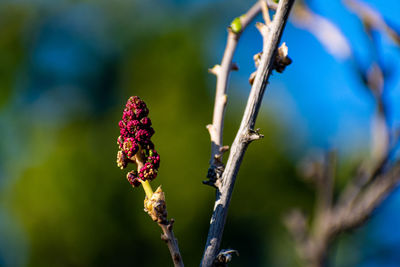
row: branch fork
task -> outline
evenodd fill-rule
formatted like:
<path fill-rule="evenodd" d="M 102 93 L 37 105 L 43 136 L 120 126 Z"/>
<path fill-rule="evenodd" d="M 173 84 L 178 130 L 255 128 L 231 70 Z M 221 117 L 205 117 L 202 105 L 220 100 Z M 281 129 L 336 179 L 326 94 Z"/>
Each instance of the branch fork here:
<path fill-rule="evenodd" d="M 235 19 L 231 25 L 231 30 L 228 30 L 228 40 L 220 68 L 214 73 L 217 73 L 217 84 L 212 127 L 208 127 L 210 134 L 212 147 L 211 152 L 210 167 L 208 173 L 210 184 L 215 185 L 216 181 L 219 183 L 216 187 L 216 200 L 214 206 L 214 210 L 211 219 L 209 231 L 201 265 L 203 267 L 209 267 L 214 265 L 217 257 L 220 244 L 232 193 L 238 171 L 245 152 L 250 142 L 264 137 L 258 131 L 254 129 L 255 122 L 261 103 L 264 92 L 274 65 L 281 36 L 294 0 L 280 0 L 273 21 L 269 23 L 269 17 L 268 10 L 265 10 L 265 5 L 263 1 L 257 2 L 245 15 Z M 223 172 L 219 173 L 215 171 L 222 163 L 222 157 L 217 156 L 221 153 L 223 121 L 225 112 L 226 102 L 223 98 L 226 94 L 228 80 L 231 69 L 230 67 L 235 49 L 240 35 L 254 17 L 264 8 L 264 15 L 267 25 L 263 26 L 259 23 L 264 39 L 263 52 L 260 56 L 259 64 L 244 113 L 241 124 L 230 150 L 228 161 Z M 268 2 L 269 7 L 275 7 Z"/>
<path fill-rule="evenodd" d="M 328 250 L 331 242 L 337 235 L 354 228 L 362 224 L 370 217 L 372 212 L 400 182 L 400 162 L 398 162 L 388 170 L 380 173 L 376 173 L 370 178 L 370 182 L 357 190 L 351 189 L 350 192 L 348 187 L 355 187 L 352 182 L 340 193 L 337 201 L 333 202 L 333 191 L 335 175 L 336 161 L 336 154 L 330 152 L 322 164 L 312 163 L 315 165 L 322 166 L 309 173 L 316 177 L 312 178 L 316 185 L 316 204 L 315 213 L 310 226 L 308 228 L 306 223 L 307 219 L 305 215 L 299 210 L 292 211 L 285 219 L 285 224 L 292 236 L 295 242 L 297 252 L 306 264 L 306 266 L 324 266 Z M 356 176 L 353 180 L 358 180 Z M 353 193 L 349 196 L 349 192 Z"/>
<path fill-rule="evenodd" d="M 227 100 L 227 94 L 228 82 L 231 71 L 239 69 L 238 68 L 237 64 L 233 63 L 233 56 L 242 32 L 246 29 L 252 20 L 260 13 L 262 9 L 268 8 L 275 9 L 277 8 L 277 4 L 271 1 L 258 1 L 244 14 L 234 19 L 228 28 L 228 33 L 226 47 L 221 63 L 216 65 L 208 71 L 217 77 L 216 92 L 212 123 L 206 127 L 210 132 L 211 144 L 210 166 L 208 170 L 207 177 L 210 181 L 202 182 L 217 188 L 215 185 L 215 181 L 221 177 L 224 167 L 222 163 L 223 155 L 225 150 L 223 143 L 223 128 L 225 112 Z M 267 7 L 261 7 L 267 3 Z"/>
<path fill-rule="evenodd" d="M 248 132 L 243 135 L 241 141 L 245 143 L 249 143 L 256 140 L 260 140 L 260 139 L 264 138 L 264 135 L 260 134 L 259 131 L 261 129 L 257 129 L 255 130 L 249 129 Z"/>

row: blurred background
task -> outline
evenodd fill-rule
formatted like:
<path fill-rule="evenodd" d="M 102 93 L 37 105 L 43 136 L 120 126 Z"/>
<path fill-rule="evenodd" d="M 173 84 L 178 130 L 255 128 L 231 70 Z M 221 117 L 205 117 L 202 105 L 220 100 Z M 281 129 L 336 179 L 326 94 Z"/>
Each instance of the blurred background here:
<path fill-rule="evenodd" d="M 198 266 L 205 244 L 214 198 L 214 190 L 202 184 L 207 172 L 211 142 L 205 126 L 211 122 L 215 88 L 215 77 L 207 73 L 207 69 L 220 62 L 226 41 L 226 28 L 234 18 L 245 12 L 254 2 L 235 0 L 200 1 L 76 0 L 0 0 L 0 266 L 173 266 L 167 248 L 160 238 L 160 230 L 143 211 L 144 190 L 131 188 L 125 177 L 126 172 L 116 167 L 118 124 L 128 96 L 138 95 L 147 103 L 156 133 L 153 138 L 161 157 L 160 173 L 152 186 L 162 185 L 166 195 L 169 215 L 177 220 L 174 228 L 186 266 Z M 231 266 L 300 266 L 292 241 L 282 222 L 283 215 L 295 206 L 309 213 L 313 211 L 313 186 L 299 178 L 298 163 L 307 155 L 334 148 L 339 152 L 338 187 L 342 186 L 354 172 L 355 167 L 368 156 L 371 148 L 371 122 L 376 111 L 375 102 L 359 75 L 359 69 L 368 69 L 372 62 L 377 60 L 390 72 L 385 79 L 385 95 L 389 109 L 389 126 L 396 127 L 400 121 L 400 88 L 399 49 L 395 42 L 384 33 L 378 32 L 373 36 L 381 54 L 377 56 L 358 16 L 339 1 L 314 0 L 306 2 L 311 11 L 330 21 L 315 30 L 298 20 L 288 22 L 282 40 L 287 44 L 293 63 L 281 74 L 273 73 L 256 126 L 266 138 L 249 146 L 240 170 L 228 217 L 222 247 L 238 249 L 241 257 L 235 257 Z M 334 243 L 330 255 L 331 266 L 400 266 L 400 213 L 400 190 L 387 199 L 365 226 L 342 236 Z M 250 88 L 248 77 L 255 69 L 252 57 L 262 49 L 262 39 L 253 25 L 242 35 L 235 58 L 241 70 L 232 74 L 224 133 L 224 144 L 230 145 L 238 128 Z M 365 0 L 394 29 L 400 29 L 400 1 Z"/>

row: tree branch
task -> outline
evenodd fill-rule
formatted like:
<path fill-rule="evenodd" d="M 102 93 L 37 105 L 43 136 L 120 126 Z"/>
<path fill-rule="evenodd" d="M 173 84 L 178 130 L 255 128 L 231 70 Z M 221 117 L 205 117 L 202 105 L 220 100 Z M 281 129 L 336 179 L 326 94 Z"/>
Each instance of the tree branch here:
<path fill-rule="evenodd" d="M 344 3 L 345 5 L 360 17 L 366 27 L 373 27 L 379 30 L 384 32 L 398 45 L 400 45 L 400 34 L 397 32 L 387 24 L 380 14 L 365 3 L 357 0 L 345 0 Z"/>
<path fill-rule="evenodd" d="M 170 252 L 175 267 L 182 267 L 184 266 L 181 255 L 179 249 L 177 240 L 174 235 L 173 230 L 172 231 L 174 220 L 172 219 L 165 224 L 159 223 L 159 225 L 164 233 L 161 235 L 161 239 L 166 242 Z"/>
<path fill-rule="evenodd" d="M 254 127 L 256 119 L 262 100 L 269 76 L 273 70 L 276 52 L 281 38 L 282 33 L 292 6 L 295 0 L 280 0 L 275 16 L 268 32 L 268 38 L 264 38 L 265 41 L 263 49 L 263 53 L 249 97 L 241 124 L 231 149 L 226 167 L 222 175 L 221 187 L 217 188 L 216 199 L 212 216 L 206 245 L 202 261 L 201 266 L 206 267 L 212 266 L 219 249 L 232 193 L 238 171 L 245 152 L 254 135 Z"/>
<path fill-rule="evenodd" d="M 331 223 L 332 224 L 330 228 L 334 229 L 334 233 L 340 233 L 344 231 L 360 225 L 368 219 L 372 212 L 388 195 L 400 182 L 400 162 L 397 162 L 389 171 L 376 177 L 372 183 L 363 191 L 358 196 L 354 201 L 349 203 L 346 206 L 340 205 L 333 211 Z"/>
<path fill-rule="evenodd" d="M 144 204 L 145 211 L 149 214 L 153 221 L 157 222 L 163 232 L 161 239 L 166 242 L 175 267 L 182 267 L 184 266 L 182 258 L 179 249 L 177 240 L 174 235 L 173 230 L 173 226 L 174 220 L 172 219 L 168 221 L 167 216 L 167 212 L 165 199 L 165 195 L 160 186 L 156 191 L 150 196 L 146 196 Z"/>
<path fill-rule="evenodd" d="M 325 265 L 326 257 L 331 241 L 340 234 L 363 224 L 370 217 L 372 213 L 394 189 L 400 182 L 400 162 L 397 162 L 388 172 L 378 175 L 368 187 L 363 190 L 354 201 L 345 203 L 341 202 L 337 203 L 334 207 L 326 210 L 323 217 L 318 214 L 315 215 L 312 225 L 312 229 L 308 229 L 306 224 L 307 218 L 298 210 L 292 211 L 285 219 L 285 223 L 295 242 L 296 250 L 307 266 L 314 267 L 320 267 Z"/>
<path fill-rule="evenodd" d="M 237 65 L 232 62 L 235 51 L 239 40 L 242 33 L 256 16 L 260 13 L 262 6 L 260 2 L 256 2 L 243 16 L 239 17 L 237 22 L 240 25 L 239 30 L 229 27 L 227 41 L 225 51 L 220 65 L 215 65 L 212 69 L 208 70 L 217 77 L 216 92 L 214 107 L 212 124 L 207 125 L 211 140 L 211 150 L 210 167 L 207 176 L 210 180 L 203 183 L 216 186 L 216 181 L 221 177 L 224 167 L 222 161 L 223 153 L 227 151 L 228 147 L 223 145 L 223 128 L 226 106 L 228 97 L 226 93 L 227 91 L 229 77 L 232 70 L 236 70 L 238 69 Z M 271 9 L 276 9 L 277 5 L 269 0 L 268 5 Z"/>

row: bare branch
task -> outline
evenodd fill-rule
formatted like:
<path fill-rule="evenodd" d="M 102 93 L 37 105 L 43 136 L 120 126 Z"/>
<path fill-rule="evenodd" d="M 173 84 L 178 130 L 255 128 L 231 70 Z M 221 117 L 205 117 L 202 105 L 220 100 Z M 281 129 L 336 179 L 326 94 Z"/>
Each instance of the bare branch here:
<path fill-rule="evenodd" d="M 285 219 L 285 224 L 294 239 L 297 252 L 307 265 L 305 266 L 324 266 L 328 249 L 332 240 L 340 234 L 356 227 L 362 224 L 370 217 L 372 213 L 393 190 L 400 182 L 400 161 L 389 171 L 380 175 L 351 202 L 341 203 L 337 203 L 333 208 L 329 208 L 322 212 L 317 209 L 317 213 L 314 218 L 311 229 L 307 228 L 305 216 L 300 211 L 296 210 L 290 213 Z"/>
<path fill-rule="evenodd" d="M 245 152 L 249 143 L 246 138 L 249 132 L 253 131 L 256 119 L 262 100 L 263 95 L 270 75 L 273 69 L 276 53 L 282 33 L 289 15 L 294 0 L 280 0 L 273 22 L 271 24 L 271 29 L 264 45 L 260 63 L 249 97 L 244 113 L 241 124 L 235 139 L 231 148 L 227 164 L 222 176 L 222 182 L 221 187 L 217 189 L 216 200 L 212 216 L 206 245 L 202 261 L 201 266 L 205 267 L 212 266 L 214 260 L 218 252 L 230 202 L 231 196 L 238 171 Z"/>
<path fill-rule="evenodd" d="M 372 63 L 369 69 L 364 73 L 360 73 L 361 78 L 365 80 L 365 84 L 368 88 L 370 94 L 375 98 L 376 104 L 376 110 L 371 127 L 372 133 L 370 158 L 369 162 L 365 163 L 358 175 L 351 180 L 344 190 L 340 197 L 340 203 L 352 202 L 359 193 L 367 184 L 371 182 L 382 172 L 397 144 L 397 140 L 391 137 L 389 118 L 387 112 L 387 104 L 383 96 L 385 85 L 385 78 L 382 69 L 384 68 L 377 63 Z M 372 38 L 372 44 L 375 49 L 377 54 L 379 53 L 378 46 Z"/>
<path fill-rule="evenodd" d="M 236 19 L 238 24 L 238 31 L 236 31 L 230 27 L 228 29 L 228 34 L 226 48 L 220 65 L 215 65 L 212 69 L 208 70 L 217 77 L 216 93 L 214 107 L 212 124 L 207 125 L 207 128 L 210 134 L 211 142 L 211 150 L 210 167 L 207 176 L 210 180 L 203 183 L 213 185 L 217 179 L 221 177 L 223 170 L 222 155 L 227 150 L 221 149 L 223 142 L 223 127 L 225 114 L 225 110 L 227 102 L 227 90 L 229 77 L 232 70 L 238 69 L 237 65 L 232 62 L 235 51 L 241 34 L 251 22 L 261 11 L 261 6 L 260 2 L 257 2 L 243 15 Z M 268 6 L 273 9 L 276 9 L 277 5 L 271 1 L 268 1 Z"/>
<path fill-rule="evenodd" d="M 260 0 L 260 2 L 263 18 L 266 24 L 268 25 L 272 22 L 271 21 L 269 14 L 268 6 L 266 1 L 264 0 Z"/>
<path fill-rule="evenodd" d="M 345 0 L 344 2 L 348 7 L 350 9 L 360 17 L 366 28 L 374 28 L 385 32 L 392 40 L 392 41 L 398 45 L 400 45 L 400 36 L 398 32 L 397 32 L 387 24 L 380 14 L 366 4 L 360 1 L 356 0 Z"/>
<path fill-rule="evenodd" d="M 181 255 L 179 249 L 177 240 L 175 237 L 172 229 L 174 221 L 172 218 L 169 222 L 167 219 L 167 212 L 165 199 L 165 195 L 160 186 L 156 191 L 152 194 L 150 198 L 146 197 L 144 201 L 144 206 L 145 210 L 155 222 L 157 222 L 163 232 L 161 239 L 166 242 L 168 247 L 175 267 L 182 267 L 184 266 Z"/>
<path fill-rule="evenodd" d="M 179 249 L 177 240 L 174 235 L 173 230 L 172 231 L 174 221 L 172 218 L 171 220 L 166 222 L 167 223 L 158 223 L 164 233 L 161 235 L 161 239 L 166 242 L 170 252 L 175 267 L 182 267 L 184 266 L 181 255 Z"/>
<path fill-rule="evenodd" d="M 307 219 L 305 215 L 298 209 L 294 209 L 287 214 L 284 218 L 284 223 L 286 227 L 292 236 L 293 240 L 294 240 L 296 252 L 300 255 L 301 258 L 305 260 L 308 258 L 309 250 L 309 235 L 307 225 Z"/>
<path fill-rule="evenodd" d="M 326 154 L 324 159 L 323 166 L 323 172 L 321 176 L 317 178 L 316 185 L 316 190 L 317 194 L 316 201 L 316 216 L 317 220 L 324 220 L 325 214 L 330 211 L 332 207 L 333 193 L 334 182 L 336 169 L 336 165 L 337 155 L 335 151 L 331 151 Z"/>
<path fill-rule="evenodd" d="M 331 228 L 337 233 L 353 228 L 361 224 L 367 220 L 373 211 L 400 182 L 400 162 L 397 162 L 395 166 L 391 168 L 388 172 L 379 176 L 363 191 L 358 195 L 357 199 L 346 206 L 341 206 L 337 207 L 333 214 L 331 222 Z"/>

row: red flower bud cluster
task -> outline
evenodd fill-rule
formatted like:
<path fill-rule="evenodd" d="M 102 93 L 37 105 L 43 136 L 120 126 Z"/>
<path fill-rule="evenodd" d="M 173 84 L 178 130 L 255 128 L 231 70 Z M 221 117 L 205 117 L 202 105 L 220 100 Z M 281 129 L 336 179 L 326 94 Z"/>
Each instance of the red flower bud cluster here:
<path fill-rule="evenodd" d="M 117 156 L 117 165 L 122 169 L 126 168 L 128 163 L 135 163 L 140 167 L 140 171 L 132 170 L 127 174 L 127 178 L 131 185 L 135 187 L 140 185 L 142 181 L 155 179 L 157 175 L 160 162 L 160 156 L 154 149 L 154 145 L 151 140 L 154 130 L 151 126 L 151 120 L 147 117 L 149 112 L 145 103 L 138 96 L 133 96 L 128 99 L 125 110 L 124 108 L 122 119 L 119 123 L 120 135 L 117 140 L 119 146 L 119 150 Z"/>

